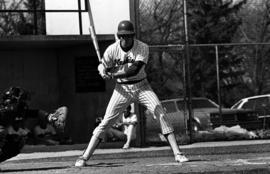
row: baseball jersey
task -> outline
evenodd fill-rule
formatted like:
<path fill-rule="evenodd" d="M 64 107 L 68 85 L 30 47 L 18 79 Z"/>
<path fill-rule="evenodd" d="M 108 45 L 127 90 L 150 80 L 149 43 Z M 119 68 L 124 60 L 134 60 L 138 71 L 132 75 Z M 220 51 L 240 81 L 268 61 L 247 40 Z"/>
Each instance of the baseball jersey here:
<path fill-rule="evenodd" d="M 129 67 L 136 61 L 141 61 L 147 64 L 148 60 L 149 53 L 149 49 L 148 45 L 136 39 L 134 39 L 134 43 L 132 48 L 128 51 L 127 52 L 123 51 L 120 45 L 120 40 L 117 41 L 108 47 L 104 53 L 102 61 L 103 65 L 107 68 L 114 68 L 114 72 L 126 72 Z M 145 67 L 144 65 L 135 76 L 133 76 L 126 78 L 120 78 L 116 79 L 117 82 L 121 82 L 132 81 L 140 80 L 146 78 Z"/>

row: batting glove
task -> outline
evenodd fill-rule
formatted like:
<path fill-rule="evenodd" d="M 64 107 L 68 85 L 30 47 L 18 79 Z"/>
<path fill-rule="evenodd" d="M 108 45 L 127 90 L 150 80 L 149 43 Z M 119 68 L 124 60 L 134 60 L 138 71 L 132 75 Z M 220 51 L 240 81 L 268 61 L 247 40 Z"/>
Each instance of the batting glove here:
<path fill-rule="evenodd" d="M 104 79 L 111 79 L 110 75 L 107 73 L 107 70 L 103 64 L 102 63 L 98 65 L 98 69 L 100 76 Z"/>

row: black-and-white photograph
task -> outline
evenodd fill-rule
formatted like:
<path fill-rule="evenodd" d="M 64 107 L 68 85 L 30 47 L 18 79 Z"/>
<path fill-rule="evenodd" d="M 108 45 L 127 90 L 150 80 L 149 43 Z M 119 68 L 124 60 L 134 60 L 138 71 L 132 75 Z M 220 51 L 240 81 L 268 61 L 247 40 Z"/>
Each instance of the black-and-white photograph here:
<path fill-rule="evenodd" d="M 270 174 L 270 0 L 0 0 L 0 172 L 14 174 L 87 174 L 234 174 Z"/>

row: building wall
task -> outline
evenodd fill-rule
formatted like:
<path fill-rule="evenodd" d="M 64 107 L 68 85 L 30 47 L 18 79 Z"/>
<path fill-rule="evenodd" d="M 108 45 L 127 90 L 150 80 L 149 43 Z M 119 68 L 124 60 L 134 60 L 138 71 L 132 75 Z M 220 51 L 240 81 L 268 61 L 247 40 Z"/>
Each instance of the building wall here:
<path fill-rule="evenodd" d="M 89 141 L 93 130 L 95 125 L 95 118 L 99 116 L 103 117 L 106 107 L 108 103 L 114 87 L 114 81 L 106 81 L 106 88 L 105 92 L 94 92 L 80 93 L 76 93 L 75 85 L 74 60 L 77 57 L 81 57 L 95 55 L 94 51 L 89 53 L 89 46 L 84 47 L 79 47 L 72 49 L 64 49 L 58 50 L 59 62 L 59 86 L 61 90 L 59 92 L 60 97 L 60 102 L 66 105 L 70 108 L 69 116 L 67 124 L 67 131 L 72 137 L 74 141 L 78 142 L 82 142 Z M 105 48 L 102 46 L 101 50 Z"/>
<path fill-rule="evenodd" d="M 103 92 L 98 92 L 76 93 L 75 86 L 75 71 L 74 60 L 76 57 L 94 55 L 95 57 L 95 50 L 88 44 L 63 48 L 22 48 L 0 50 L 0 80 L 0 90 L 2 91 L 10 86 L 20 86 L 30 91 L 32 95 L 30 106 L 33 108 L 37 108 L 49 111 L 52 111 L 60 105 L 68 105 L 69 111 L 66 128 L 66 132 L 74 141 L 76 143 L 88 142 L 95 124 L 95 118 L 98 116 L 103 116 L 108 102 L 110 98 L 114 85 L 113 81 L 106 82 L 106 90 Z M 110 42 L 104 42 L 106 43 L 100 44 L 102 53 L 109 43 Z"/>
<path fill-rule="evenodd" d="M 32 49 L 28 49 L 8 50 L 0 51 L 0 62 L 0 90 L 2 91 L 7 88 L 11 86 L 20 86 L 30 91 L 31 93 L 31 101 L 30 105 L 34 108 L 38 107 L 42 109 L 50 110 L 54 109 L 57 105 L 59 101 L 59 82 L 57 74 L 57 61 L 56 56 L 53 50 L 37 49 Z"/>

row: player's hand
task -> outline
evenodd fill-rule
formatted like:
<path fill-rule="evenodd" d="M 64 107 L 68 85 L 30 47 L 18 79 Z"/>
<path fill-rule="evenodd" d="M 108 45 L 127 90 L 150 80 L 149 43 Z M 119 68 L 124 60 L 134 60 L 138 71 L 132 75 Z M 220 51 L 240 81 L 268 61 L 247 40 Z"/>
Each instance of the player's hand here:
<path fill-rule="evenodd" d="M 112 79 L 112 76 L 108 73 L 103 73 L 105 74 L 100 74 L 103 79 L 107 80 L 108 79 Z"/>
<path fill-rule="evenodd" d="M 100 76 L 104 79 L 111 79 L 110 73 L 109 75 L 104 65 L 101 63 L 100 65 L 99 63 L 98 69 Z"/>
<path fill-rule="evenodd" d="M 114 73 L 108 72 L 107 73 L 109 77 L 110 75 L 110 79 L 114 79 L 115 77 L 114 78 L 115 74 Z"/>

